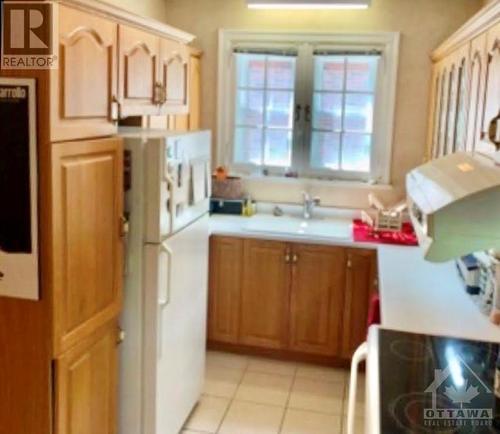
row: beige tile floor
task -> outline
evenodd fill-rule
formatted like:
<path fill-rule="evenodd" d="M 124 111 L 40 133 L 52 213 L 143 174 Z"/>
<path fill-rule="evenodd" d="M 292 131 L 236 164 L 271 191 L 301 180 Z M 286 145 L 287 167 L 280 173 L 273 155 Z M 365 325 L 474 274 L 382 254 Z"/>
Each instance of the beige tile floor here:
<path fill-rule="evenodd" d="M 214 434 L 345 434 L 345 416 L 347 412 L 348 378 L 348 371 L 311 365 L 216 352 L 208 352 L 204 393 L 199 403 L 188 420 L 181 434 L 207 433 Z M 364 434 L 364 421 L 362 417 L 364 413 L 364 378 L 360 378 L 357 413 L 356 434 Z"/>

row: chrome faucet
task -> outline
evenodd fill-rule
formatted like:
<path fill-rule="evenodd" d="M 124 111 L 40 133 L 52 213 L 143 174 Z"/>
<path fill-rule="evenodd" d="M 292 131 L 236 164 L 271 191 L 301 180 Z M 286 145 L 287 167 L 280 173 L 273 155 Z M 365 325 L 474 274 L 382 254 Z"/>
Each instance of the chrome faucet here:
<path fill-rule="evenodd" d="M 303 194 L 303 215 L 304 219 L 311 219 L 312 217 L 313 208 L 320 205 L 320 198 L 318 197 L 311 197 L 309 193 L 305 192 Z"/>

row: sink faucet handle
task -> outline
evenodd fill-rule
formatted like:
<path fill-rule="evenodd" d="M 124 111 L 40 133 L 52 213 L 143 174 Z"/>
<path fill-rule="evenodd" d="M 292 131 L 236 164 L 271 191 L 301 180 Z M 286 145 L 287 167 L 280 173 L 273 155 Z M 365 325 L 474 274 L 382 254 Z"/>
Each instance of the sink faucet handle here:
<path fill-rule="evenodd" d="M 303 198 L 304 202 L 310 201 L 311 197 L 309 193 L 307 191 L 303 191 Z"/>
<path fill-rule="evenodd" d="M 319 206 L 321 204 L 321 200 L 319 196 L 315 196 L 312 200 L 313 200 L 313 203 L 317 206 Z"/>

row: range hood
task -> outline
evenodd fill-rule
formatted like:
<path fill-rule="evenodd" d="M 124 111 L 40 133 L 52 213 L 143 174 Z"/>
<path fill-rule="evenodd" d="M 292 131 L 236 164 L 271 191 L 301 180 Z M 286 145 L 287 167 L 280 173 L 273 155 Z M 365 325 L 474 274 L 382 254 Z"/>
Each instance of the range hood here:
<path fill-rule="evenodd" d="M 407 191 L 410 216 L 426 260 L 433 262 L 444 262 L 477 251 L 492 249 L 500 249 L 500 167 L 491 159 L 480 154 L 462 153 L 456 153 L 431 161 L 411 171 L 407 176 Z"/>

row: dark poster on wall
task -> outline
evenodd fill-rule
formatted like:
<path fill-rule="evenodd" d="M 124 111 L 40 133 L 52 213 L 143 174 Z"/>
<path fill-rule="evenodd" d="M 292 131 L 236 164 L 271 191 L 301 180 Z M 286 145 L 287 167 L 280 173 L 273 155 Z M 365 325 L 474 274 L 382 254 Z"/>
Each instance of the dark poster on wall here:
<path fill-rule="evenodd" d="M 0 250 L 9 253 L 32 253 L 31 208 L 30 151 L 29 86 L 6 85 L 0 84 Z"/>

